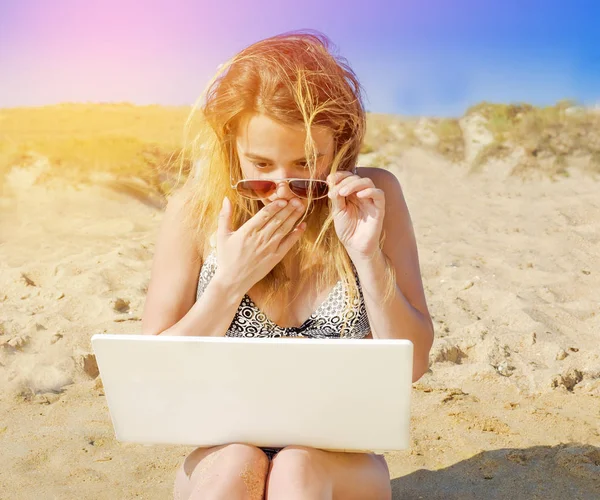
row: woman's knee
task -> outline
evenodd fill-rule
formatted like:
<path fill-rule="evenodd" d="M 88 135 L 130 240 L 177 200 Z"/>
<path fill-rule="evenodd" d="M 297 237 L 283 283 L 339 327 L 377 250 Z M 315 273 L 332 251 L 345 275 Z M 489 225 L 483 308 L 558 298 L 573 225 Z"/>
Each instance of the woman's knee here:
<path fill-rule="evenodd" d="M 332 497 L 333 486 L 323 459 L 323 451 L 312 448 L 297 446 L 291 446 L 283 449 L 273 458 L 267 484 L 267 499 L 274 500 L 281 498 L 316 498 L 323 499 Z"/>
<path fill-rule="evenodd" d="M 262 498 L 269 465 L 268 457 L 258 447 L 242 444 L 231 444 L 212 448 L 198 448 L 188 455 L 183 464 L 183 470 L 190 482 L 190 487 L 195 491 L 229 491 L 234 492 L 242 498 Z"/>
<path fill-rule="evenodd" d="M 217 464 L 223 466 L 248 465 L 258 470 L 262 470 L 266 473 L 268 469 L 269 461 L 263 451 L 254 446 L 237 443 L 209 448 L 197 448 L 188 455 L 184 461 L 183 467 L 189 478 L 196 469 L 206 469 Z"/>
<path fill-rule="evenodd" d="M 264 471 L 266 473 L 268 471 L 269 461 L 265 453 L 260 449 L 254 446 L 238 443 L 232 443 L 219 448 L 218 452 L 222 459 L 231 461 L 237 464 L 251 465 L 258 470 Z"/>

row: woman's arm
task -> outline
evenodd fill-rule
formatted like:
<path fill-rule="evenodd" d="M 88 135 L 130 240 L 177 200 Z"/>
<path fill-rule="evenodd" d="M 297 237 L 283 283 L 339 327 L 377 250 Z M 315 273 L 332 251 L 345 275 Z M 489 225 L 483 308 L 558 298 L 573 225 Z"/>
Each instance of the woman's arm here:
<path fill-rule="evenodd" d="M 413 382 L 417 381 L 429 368 L 429 353 L 433 343 L 434 335 L 433 324 L 427 306 L 422 283 L 416 242 L 413 228 L 408 209 L 398 180 L 393 173 L 380 169 L 362 169 L 361 175 L 370 177 L 376 187 L 384 191 L 386 201 L 385 216 L 383 228 L 386 234 L 383 249 L 370 260 L 353 262 L 357 270 L 360 280 L 373 338 L 397 338 L 410 340 L 414 346 Z M 394 297 L 384 305 L 386 262 L 386 257 L 396 272 L 396 288 Z"/>
<path fill-rule="evenodd" d="M 179 192 L 169 200 L 157 241 L 148 290 L 142 320 L 142 334 L 224 336 L 245 293 L 225 284 L 219 277 L 218 270 L 197 302 L 196 291 L 202 261 L 199 250 L 182 223 L 183 198 Z"/>
<path fill-rule="evenodd" d="M 185 316 L 174 325 L 158 334 L 168 335 L 225 336 L 245 293 L 235 292 L 229 287 L 221 283 L 216 273 L 200 297 Z"/>

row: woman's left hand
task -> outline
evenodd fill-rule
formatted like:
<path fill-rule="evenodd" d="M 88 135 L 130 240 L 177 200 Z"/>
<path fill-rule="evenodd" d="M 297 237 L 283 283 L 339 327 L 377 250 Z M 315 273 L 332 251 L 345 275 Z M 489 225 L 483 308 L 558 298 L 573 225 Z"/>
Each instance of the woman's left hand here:
<path fill-rule="evenodd" d="M 351 259 L 371 259 L 380 248 L 380 240 L 385 212 L 385 198 L 383 190 L 376 188 L 372 180 L 347 171 L 340 171 L 327 177 L 330 187 L 328 195 L 332 202 L 332 210 L 334 225 L 338 237 L 346 249 Z"/>

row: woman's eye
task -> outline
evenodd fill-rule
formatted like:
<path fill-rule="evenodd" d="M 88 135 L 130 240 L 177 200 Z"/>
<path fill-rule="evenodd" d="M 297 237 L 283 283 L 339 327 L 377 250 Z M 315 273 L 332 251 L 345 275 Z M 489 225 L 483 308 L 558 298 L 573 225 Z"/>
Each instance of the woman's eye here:
<path fill-rule="evenodd" d="M 252 162 L 252 164 L 256 166 L 258 168 L 266 168 L 268 165 L 268 163 L 262 162 Z M 300 162 L 296 164 L 303 168 L 307 168 L 308 166 L 308 162 Z"/>

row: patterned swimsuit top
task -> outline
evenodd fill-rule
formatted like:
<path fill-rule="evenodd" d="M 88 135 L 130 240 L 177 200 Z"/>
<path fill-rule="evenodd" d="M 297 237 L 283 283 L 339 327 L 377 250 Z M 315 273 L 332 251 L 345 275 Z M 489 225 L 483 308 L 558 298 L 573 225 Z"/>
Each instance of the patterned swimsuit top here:
<path fill-rule="evenodd" d="M 325 300 L 300 327 L 280 327 L 268 318 L 255 304 L 249 296 L 245 293 L 225 336 L 246 337 L 298 337 L 321 338 L 363 338 L 370 333 L 370 327 L 359 279 L 355 268 L 353 268 L 358 285 L 359 297 L 354 300 L 353 306 L 348 312 L 344 313 L 345 307 L 349 300 L 348 292 L 343 281 L 339 280 L 330 292 Z M 197 290 L 196 299 L 200 297 L 217 270 L 216 248 L 211 237 L 212 249 L 201 268 Z M 344 314 L 346 314 L 348 321 L 344 327 Z"/>

